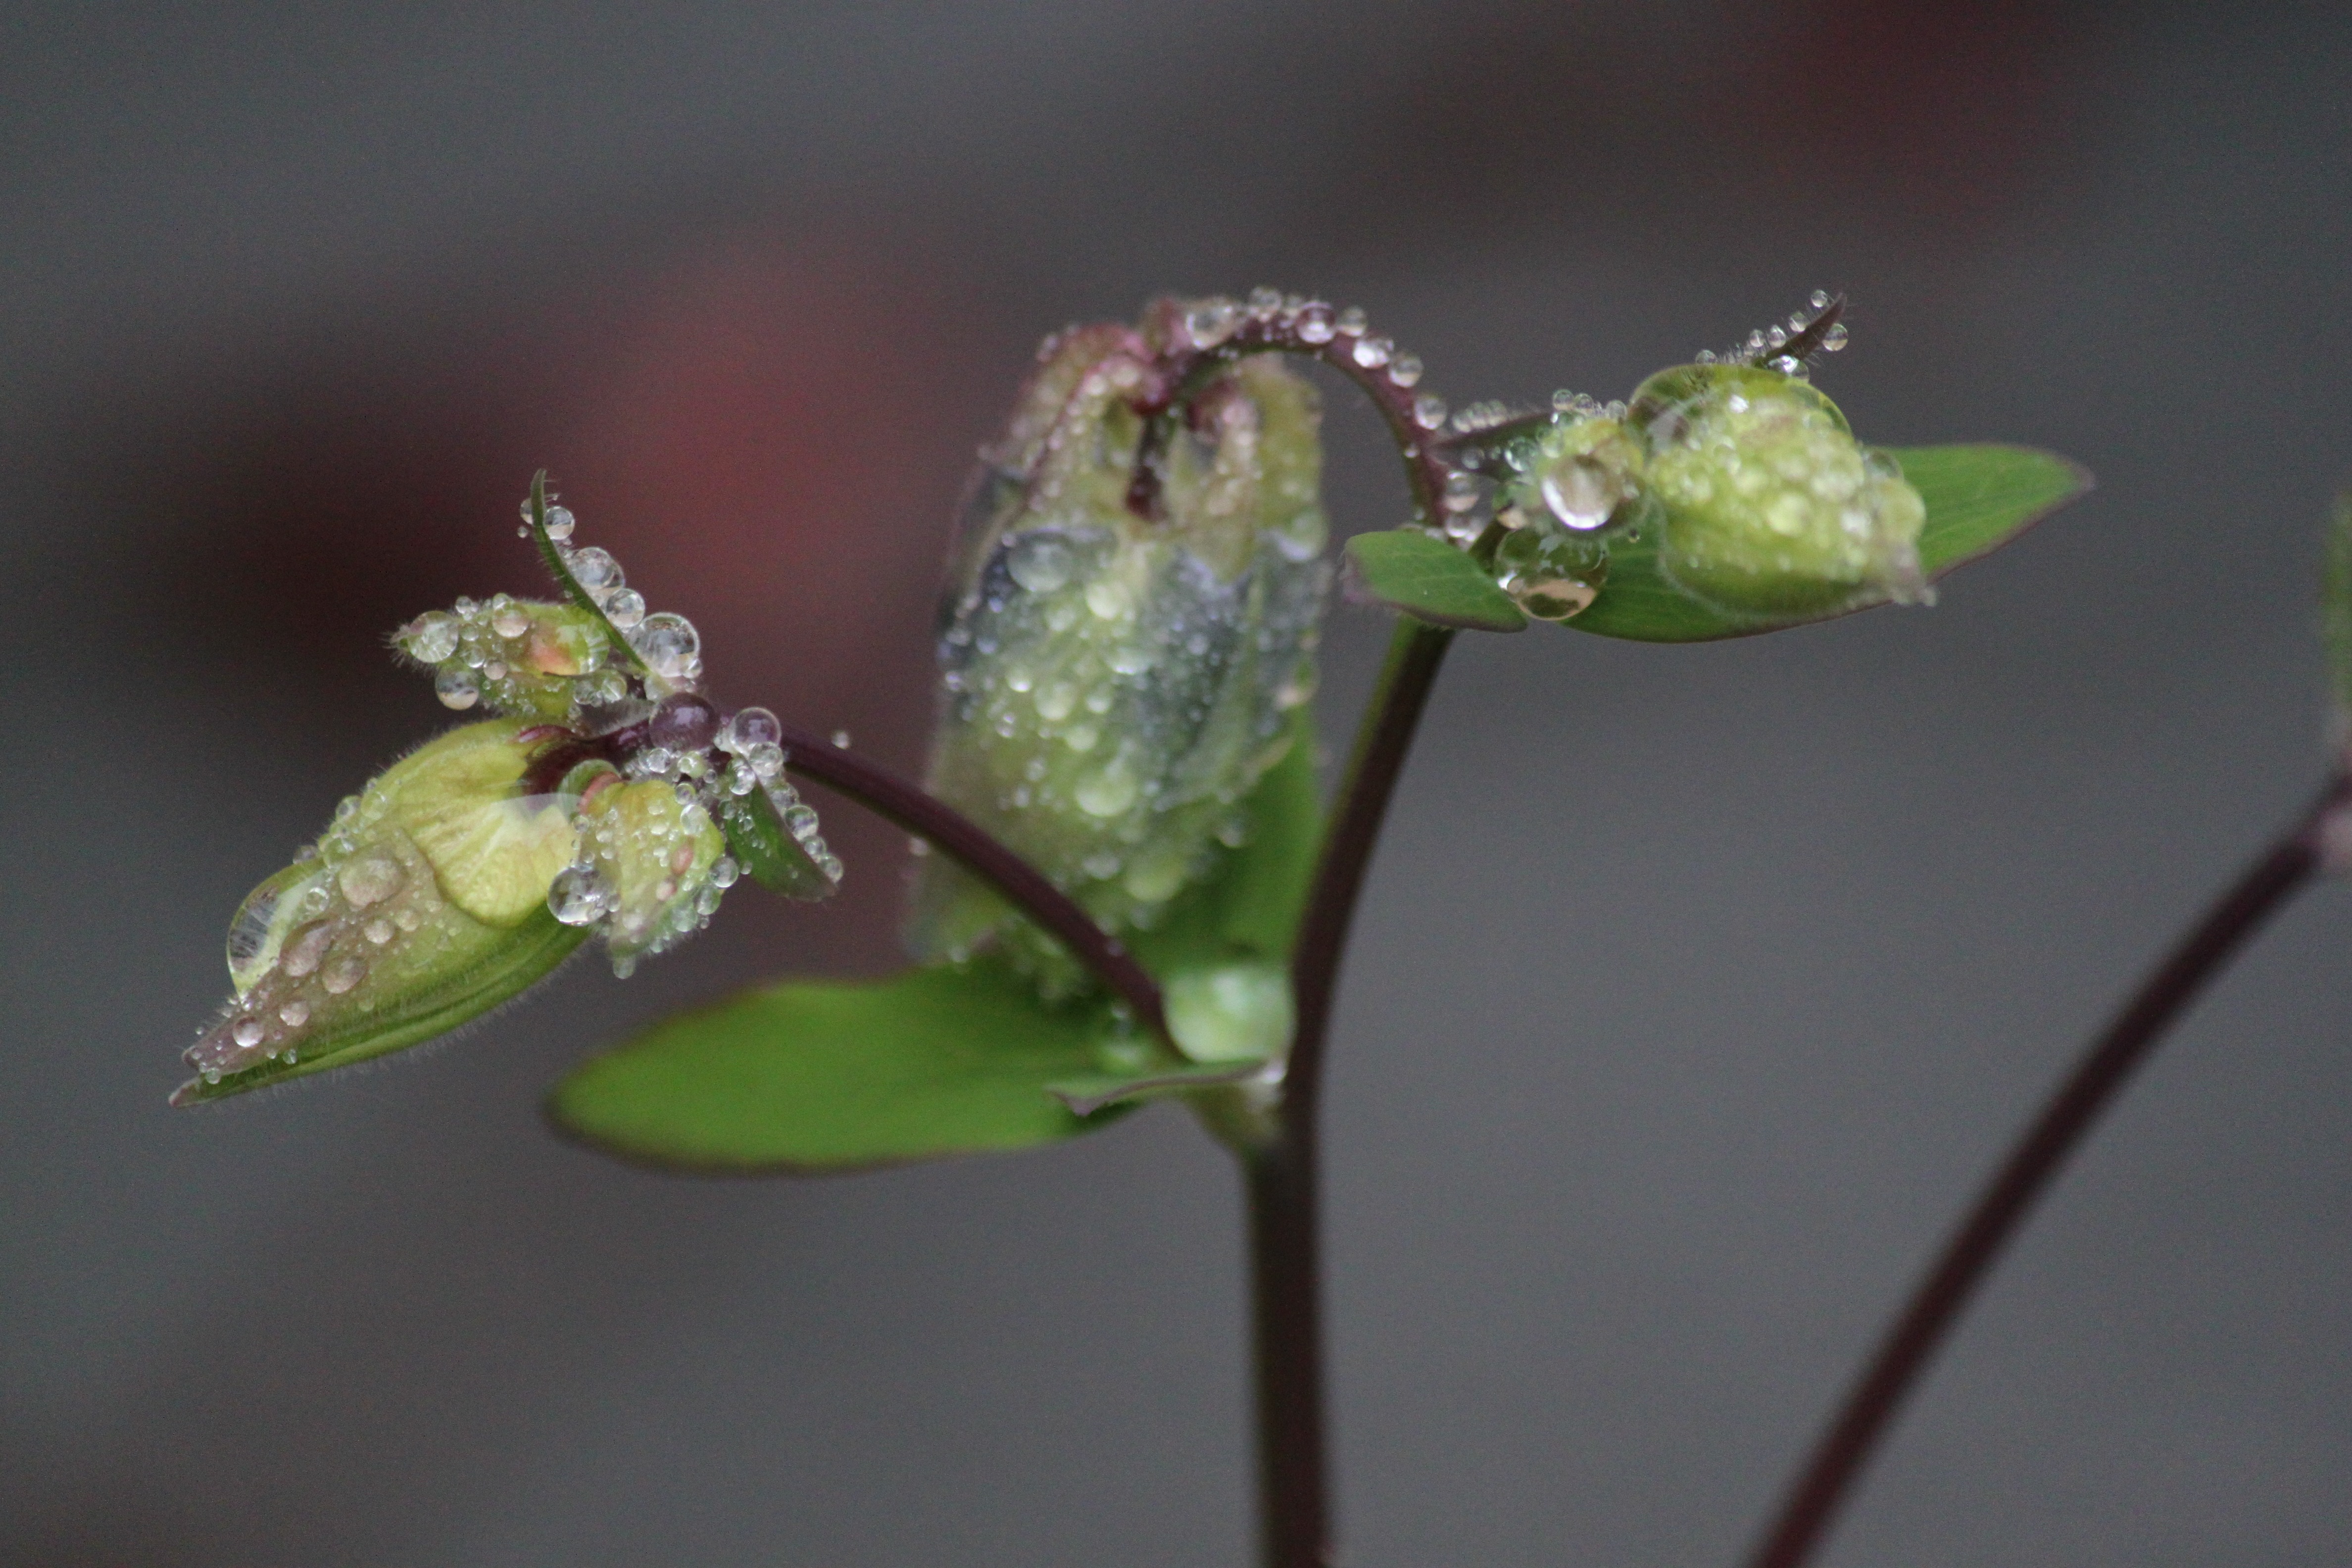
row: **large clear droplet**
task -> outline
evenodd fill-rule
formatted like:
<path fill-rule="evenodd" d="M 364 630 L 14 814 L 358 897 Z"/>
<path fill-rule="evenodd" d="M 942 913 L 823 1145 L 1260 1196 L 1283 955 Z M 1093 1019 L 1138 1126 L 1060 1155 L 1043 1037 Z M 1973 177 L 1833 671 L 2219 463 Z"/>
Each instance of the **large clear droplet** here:
<path fill-rule="evenodd" d="M 573 866 L 559 873 L 551 885 L 547 900 L 550 911 L 561 923 L 576 927 L 593 924 L 610 909 L 611 894 L 598 872 L 592 868 Z"/>
<path fill-rule="evenodd" d="M 455 654 L 458 646 L 460 628 L 456 617 L 438 611 L 421 616 L 404 631 L 401 640 L 405 651 L 422 663 L 436 664 Z"/>
<path fill-rule="evenodd" d="M 684 616 L 664 611 L 646 617 L 630 637 L 632 644 L 654 673 L 668 679 L 687 679 L 699 651 L 699 634 Z"/>
<path fill-rule="evenodd" d="M 478 688 L 471 672 L 461 668 L 443 669 L 436 674 L 435 684 L 436 694 L 445 706 L 453 710 L 462 710 L 473 707 L 479 698 Z"/>
<path fill-rule="evenodd" d="M 601 605 L 625 585 L 625 576 L 617 561 L 607 552 L 599 547 L 591 546 L 570 553 L 565 557 L 565 564 L 579 585 Z"/>

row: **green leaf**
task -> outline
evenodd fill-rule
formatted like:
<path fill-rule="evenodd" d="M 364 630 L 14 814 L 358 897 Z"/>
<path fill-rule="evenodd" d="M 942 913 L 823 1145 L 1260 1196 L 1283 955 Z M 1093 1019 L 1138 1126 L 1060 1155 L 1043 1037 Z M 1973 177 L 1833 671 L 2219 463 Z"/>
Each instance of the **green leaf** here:
<path fill-rule="evenodd" d="M 1265 1068 L 1262 1059 L 1243 1062 L 1182 1066 L 1128 1074 L 1093 1073 L 1049 1083 L 1045 1089 L 1080 1117 L 1089 1117 L 1107 1107 L 1237 1084 L 1258 1076 Z"/>
<path fill-rule="evenodd" d="M 2088 471 L 2061 456 L 2032 448 L 1994 444 L 1886 449 L 1926 503 L 1927 519 L 1920 541 L 1922 565 L 1931 581 L 1995 548 L 2092 487 Z M 1582 631 L 1635 640 L 1681 643 L 1751 635 L 1835 617 L 1869 605 L 1852 605 L 1821 616 L 1757 617 L 1730 615 L 1688 597 L 1665 580 L 1657 568 L 1654 535 L 1611 542 L 1608 582 L 1591 606 L 1563 625 Z"/>
<path fill-rule="evenodd" d="M 558 1124 L 599 1148 L 635 1161 L 705 1171 L 823 1173 L 1049 1143 L 1108 1123 L 1108 1116 L 1085 1121 L 1048 1096 L 1047 1086 L 1097 1075 L 1106 1025 L 1100 1005 L 1047 1006 L 1028 981 L 992 960 L 962 967 L 917 970 L 875 984 L 778 984 L 662 1023 L 630 1043 L 581 1065 L 555 1089 L 549 1108 Z"/>
<path fill-rule="evenodd" d="M 771 891 L 799 901 L 822 901 L 837 890 L 837 884 L 826 876 L 787 829 L 765 790 L 754 787 L 748 795 L 722 798 L 714 813 L 730 851 L 754 880 Z"/>
<path fill-rule="evenodd" d="M 1160 922 L 1124 939 L 1136 958 L 1161 980 L 1182 969 L 1218 963 L 1237 956 L 1286 957 L 1304 911 L 1321 845 L 1324 814 L 1315 762 L 1316 743 L 1311 711 L 1301 706 L 1290 717 L 1288 748 L 1282 759 L 1265 773 L 1242 806 L 1244 839 L 1240 848 L 1220 849 L 1220 862 L 1209 875 L 1171 901 Z"/>
<path fill-rule="evenodd" d="M 1381 604 L 1435 626 L 1502 633 L 1522 631 L 1528 618 L 1483 568 L 1461 550 L 1418 530 L 1398 530 L 1358 535 L 1349 541 L 1345 551 L 1349 597 L 1361 601 Z"/>

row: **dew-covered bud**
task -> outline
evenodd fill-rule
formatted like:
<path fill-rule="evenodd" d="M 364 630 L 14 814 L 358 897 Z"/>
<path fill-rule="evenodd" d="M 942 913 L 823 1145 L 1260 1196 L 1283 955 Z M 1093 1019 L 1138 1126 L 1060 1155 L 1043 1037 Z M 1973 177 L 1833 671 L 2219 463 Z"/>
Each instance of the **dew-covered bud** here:
<path fill-rule="evenodd" d="M 689 788 L 657 781 L 615 783 L 584 793 L 579 813 L 579 859 L 546 895 L 556 918 L 575 924 L 596 923 L 604 935 L 617 973 L 627 974 L 640 957 L 663 952 L 707 925 L 722 891 L 713 871 L 728 852 L 725 840 L 709 812 Z"/>
<path fill-rule="evenodd" d="M 1153 392 L 1150 346 L 1123 327 L 1077 329 L 1049 345 L 1001 444 L 988 452 L 964 516 L 941 615 L 941 712 L 929 765 L 929 786 L 1045 872 L 1110 931 L 1147 925 L 1212 863 L 1215 833 L 1287 743 L 1286 713 L 1311 696 L 1321 602 L 1328 585 L 1317 396 L 1310 386 L 1269 358 L 1242 359 L 1201 387 L 1159 451 L 1145 451 L 1146 419 L 1133 406 Z M 1001 938 L 1053 988 L 1076 982 L 1068 959 L 953 865 L 934 858 L 920 871 L 911 942 L 925 957 L 953 957 Z"/>
<path fill-rule="evenodd" d="M 546 913 L 548 885 L 576 854 L 569 804 L 559 795 L 526 794 L 526 777 L 538 748 L 516 719 L 466 725 L 418 749 L 343 803 L 309 855 L 257 887 L 239 910 L 230 928 L 226 956 L 236 995 L 186 1055 L 200 1075 L 174 1098 L 183 1103 L 383 1054 L 447 1031 L 509 999 L 553 969 L 583 936 Z"/>
<path fill-rule="evenodd" d="M 608 632 L 592 613 L 572 605 L 518 600 L 500 594 L 483 605 L 463 600 L 457 610 L 427 612 L 394 633 L 393 644 L 404 657 L 434 672 L 436 690 L 446 705 L 461 710 L 478 705 L 493 712 L 565 722 L 606 699 L 604 675 L 614 674 Z"/>
<path fill-rule="evenodd" d="M 1836 405 L 1801 378 L 1755 366 L 1702 363 L 1660 372 L 1638 390 L 1628 417 L 1650 443 L 1643 484 L 1660 517 L 1659 564 L 1682 590 L 1725 611 L 1761 616 L 1819 614 L 1885 600 L 1915 604 L 1929 600 L 1917 548 L 1925 505 L 1891 459 L 1857 444 Z"/>

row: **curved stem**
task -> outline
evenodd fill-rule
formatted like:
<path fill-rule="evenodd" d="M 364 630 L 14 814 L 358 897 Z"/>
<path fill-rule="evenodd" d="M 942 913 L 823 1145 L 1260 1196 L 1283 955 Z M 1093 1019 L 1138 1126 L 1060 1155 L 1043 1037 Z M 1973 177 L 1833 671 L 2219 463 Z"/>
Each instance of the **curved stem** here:
<path fill-rule="evenodd" d="M 1148 506 L 1151 461 L 1163 447 L 1175 420 L 1211 378 L 1241 358 L 1272 352 L 1317 360 L 1342 374 L 1361 391 L 1385 423 L 1405 465 L 1407 479 L 1421 521 L 1433 523 L 1442 517 L 1446 482 L 1456 468 L 1439 450 L 1440 430 L 1422 423 L 1416 411 L 1418 372 L 1401 384 L 1392 370 L 1402 356 L 1391 344 L 1369 364 L 1358 356 L 1363 343 L 1381 341 L 1366 331 L 1342 331 L 1329 304 L 1318 300 L 1288 305 L 1270 313 L 1244 312 L 1230 333 L 1213 346 L 1173 349 L 1162 356 L 1168 389 L 1144 433 L 1134 502 Z"/>
<path fill-rule="evenodd" d="M 1132 1010 L 1139 1024 L 1164 1041 L 1169 1037 L 1160 988 L 1149 973 L 1078 905 L 1030 864 L 974 823 L 909 780 L 809 732 L 784 727 L 782 738 L 789 771 L 824 784 L 936 847 L 994 889 L 1059 941 Z"/>
<path fill-rule="evenodd" d="M 1297 1019 L 1273 1140 L 1246 1155 L 1253 1287 L 1263 1552 L 1267 1568 L 1327 1568 L 1333 1554 L 1326 1415 L 1318 1206 L 1320 1089 L 1333 996 L 1349 929 L 1383 820 L 1419 720 L 1454 633 L 1401 617 L 1328 828 L 1291 963 Z"/>
<path fill-rule="evenodd" d="M 2095 1040 L 2028 1127 L 1913 1293 L 1788 1491 L 1771 1526 L 1748 1561 L 1750 1568 L 1800 1568 L 1811 1555 L 1906 1397 L 2032 1207 L 2153 1047 L 2247 940 L 2308 880 L 2319 863 L 2318 835 L 2324 817 L 2343 804 L 2352 789 L 2340 774 L 2179 942 Z"/>

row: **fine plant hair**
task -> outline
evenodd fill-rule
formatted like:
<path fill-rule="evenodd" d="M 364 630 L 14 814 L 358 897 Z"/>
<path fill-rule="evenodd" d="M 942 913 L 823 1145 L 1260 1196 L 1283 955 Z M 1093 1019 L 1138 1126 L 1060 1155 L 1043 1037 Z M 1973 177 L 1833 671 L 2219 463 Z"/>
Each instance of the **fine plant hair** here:
<path fill-rule="evenodd" d="M 596 941 L 622 974 L 706 926 L 738 884 L 821 903 L 845 876 L 802 787 L 877 814 L 908 834 L 918 858 L 905 972 L 880 981 L 782 980 L 667 1019 L 572 1070 L 546 1104 L 558 1134 L 648 1170 L 796 1177 L 1036 1147 L 1087 1134 L 1159 1100 L 1185 1108 L 1239 1163 L 1246 1203 L 1260 1549 L 1266 1568 L 1324 1568 L 1339 1552 L 1325 1377 L 1321 1098 L 1350 924 L 1421 719 L 1456 637 L 1573 631 L 1661 644 L 1766 635 L 1885 605 L 1932 605 L 1937 582 L 2089 489 L 2079 466 L 2026 446 L 1868 447 L 1812 377 L 1847 342 L 1843 299 L 1821 290 L 1789 318 L 1654 374 L 1620 400 L 1562 390 L 1541 406 L 1438 396 L 1419 358 L 1331 302 L 1267 289 L 1152 303 L 1139 322 L 1077 326 L 1050 337 L 966 494 L 937 621 L 938 723 L 922 782 L 757 707 L 726 709 L 703 687 L 700 636 L 682 615 L 652 609 L 540 474 L 518 519 L 556 589 L 544 602 L 498 595 L 416 616 L 391 639 L 453 710 L 483 712 L 386 768 L 236 913 L 228 947 L 235 995 L 193 1046 L 176 1103 L 205 1104 L 475 1030 Z M 1899 1412 L 2011 1240 L 2175 1021 L 2293 894 L 2352 854 L 2352 798 L 2339 743 L 2314 800 L 2168 950 L 2027 1123 L 1884 1332 L 1758 1534 L 1751 1568 L 1799 1568 L 1817 1552 Z M 1331 549 L 1322 504 L 1321 395 L 1286 363 L 1319 363 L 1381 422 L 1404 471 L 1409 515 Z M 1327 804 L 1314 770 L 1320 615 L 1334 593 L 1393 616 L 1389 649 Z M 2352 503 L 2330 531 L 2323 603 L 2339 715 L 2352 710 Z"/>

